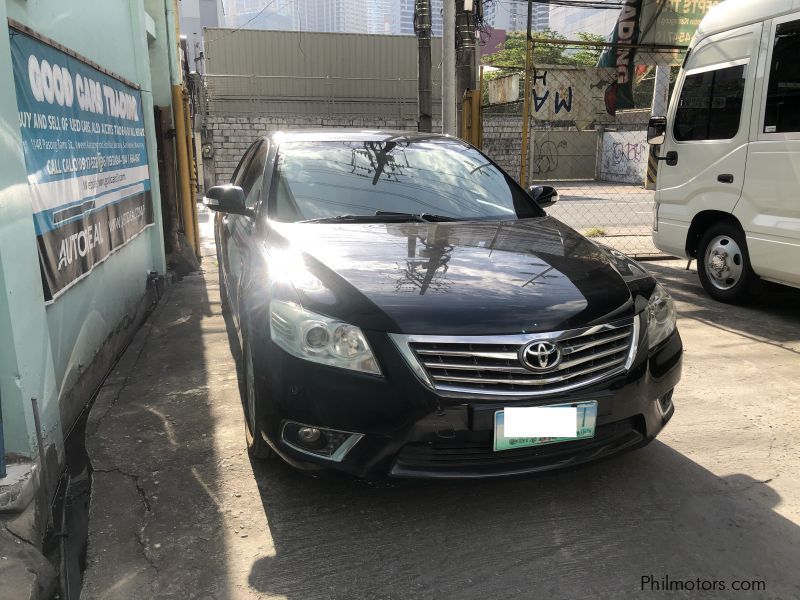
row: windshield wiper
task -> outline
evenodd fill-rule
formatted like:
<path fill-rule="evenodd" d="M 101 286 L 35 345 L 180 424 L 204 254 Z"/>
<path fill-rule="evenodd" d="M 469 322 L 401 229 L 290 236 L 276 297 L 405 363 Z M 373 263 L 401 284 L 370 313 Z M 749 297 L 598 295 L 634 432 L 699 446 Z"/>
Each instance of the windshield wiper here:
<path fill-rule="evenodd" d="M 442 215 L 426 213 L 410 213 L 386 211 L 380 211 L 380 210 L 375 213 L 376 216 L 388 216 L 392 217 L 405 218 L 422 222 L 448 222 L 461 220 L 456 218 Z"/>
<path fill-rule="evenodd" d="M 439 215 L 424 213 L 420 214 L 388 211 L 377 211 L 372 215 L 355 215 L 349 214 L 318 218 L 301 221 L 303 223 L 345 223 L 372 222 L 377 223 L 390 221 L 391 222 L 408 222 L 408 221 L 421 222 L 456 221 L 460 219 Z"/>

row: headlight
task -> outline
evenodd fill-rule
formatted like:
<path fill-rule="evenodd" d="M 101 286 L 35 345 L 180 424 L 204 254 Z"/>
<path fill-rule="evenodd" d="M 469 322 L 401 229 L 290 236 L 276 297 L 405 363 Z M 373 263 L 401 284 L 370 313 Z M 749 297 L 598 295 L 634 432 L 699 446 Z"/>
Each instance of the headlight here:
<path fill-rule="evenodd" d="M 328 365 L 377 375 L 381 373 L 373 354 L 362 331 L 357 327 L 304 309 L 296 303 L 273 300 L 270 305 L 271 325 L 271 339 L 288 353 L 299 358 Z"/>
<path fill-rule="evenodd" d="M 649 348 L 652 349 L 667 338 L 675 329 L 677 316 L 673 300 L 669 294 L 660 284 L 656 284 L 656 286 L 650 297 L 647 309 L 647 323 L 649 344 Z"/>

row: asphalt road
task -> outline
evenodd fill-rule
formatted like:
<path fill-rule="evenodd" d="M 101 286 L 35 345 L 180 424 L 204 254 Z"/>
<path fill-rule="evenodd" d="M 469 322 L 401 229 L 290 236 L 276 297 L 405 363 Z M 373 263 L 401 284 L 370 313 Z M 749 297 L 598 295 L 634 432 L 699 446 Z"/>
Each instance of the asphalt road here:
<path fill-rule="evenodd" d="M 602 182 L 568 183 L 555 183 L 554 184 L 560 195 L 559 202 L 547 209 L 548 213 L 576 229 L 582 231 L 595 227 L 606 229 L 610 234 L 616 231 L 649 233 L 652 222 L 652 215 L 654 192 L 645 190 L 638 186 L 614 184 Z"/>
<path fill-rule="evenodd" d="M 645 449 L 577 470 L 512 480 L 372 487 L 346 478 L 314 479 L 278 463 L 251 462 L 246 455 L 236 372 L 219 300 L 213 250 L 206 239 L 204 271 L 173 286 L 100 395 L 87 430 L 94 475 L 85 597 L 348 599 L 472 598 L 800 598 L 800 449 L 796 414 L 800 395 L 800 323 L 798 291 L 773 291 L 753 309 L 716 305 L 702 294 L 694 274 L 677 261 L 648 264 L 673 291 L 681 313 L 680 326 L 686 348 L 684 377 L 675 394 L 677 413 L 660 438 Z M 666 594 L 641 585 L 648 578 L 661 583 L 664 577 L 717 588 L 713 591 Z M 734 581 L 763 582 L 766 591 L 732 591 Z"/>

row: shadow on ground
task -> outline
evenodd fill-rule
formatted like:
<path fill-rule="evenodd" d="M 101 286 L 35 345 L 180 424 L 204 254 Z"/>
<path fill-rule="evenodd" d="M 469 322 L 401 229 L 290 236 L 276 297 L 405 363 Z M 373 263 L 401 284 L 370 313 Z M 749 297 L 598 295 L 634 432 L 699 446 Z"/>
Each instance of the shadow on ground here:
<path fill-rule="evenodd" d="M 765 284 L 764 293 L 748 306 L 738 306 L 722 304 L 709 297 L 702 288 L 693 264 L 691 269 L 676 268 L 677 261 L 646 263 L 646 267 L 660 280 L 664 283 L 677 303 L 681 318 L 695 319 L 710 326 L 754 337 L 760 341 L 785 348 L 800 353 L 800 290 L 773 284 Z"/>
<path fill-rule="evenodd" d="M 253 465 L 277 555 L 254 562 L 249 584 L 262 593 L 294 599 L 325 598 L 529 598 L 628 597 L 641 592 L 642 577 L 725 581 L 729 587 L 734 580 L 765 580 L 767 598 L 800 598 L 800 583 L 795 566 L 800 563 L 800 528 L 772 511 L 781 500 L 769 486 L 743 475 L 720 478 L 657 441 L 647 448 L 588 468 L 528 479 L 450 484 L 418 484 L 376 490 L 354 481 L 314 480 L 280 465 Z M 743 597 L 727 589 L 707 597 Z"/>

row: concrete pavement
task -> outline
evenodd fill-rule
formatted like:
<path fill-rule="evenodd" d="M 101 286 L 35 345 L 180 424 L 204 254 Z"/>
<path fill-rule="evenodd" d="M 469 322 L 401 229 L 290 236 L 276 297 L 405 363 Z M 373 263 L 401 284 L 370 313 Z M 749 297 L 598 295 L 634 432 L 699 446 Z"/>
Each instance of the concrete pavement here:
<path fill-rule="evenodd" d="M 251 463 L 245 450 L 242 412 L 226 322 L 220 312 L 213 246 L 206 236 L 203 272 L 173 285 L 104 387 L 90 417 L 86 438 L 94 471 L 87 572 L 84 591 L 85 598 L 399 598 L 628 598 L 633 597 L 800 598 L 800 448 L 796 412 L 800 396 L 800 319 L 797 290 L 773 293 L 757 308 L 737 308 L 715 304 L 701 293 L 695 273 L 682 270 L 683 261 L 648 263 L 674 293 L 681 313 L 680 325 L 686 348 L 684 378 L 675 395 L 677 413 L 661 437 L 645 449 L 578 470 L 514 480 L 373 487 L 346 478 L 312 479 L 279 463 Z M 659 582 L 666 576 L 673 580 L 717 580 L 715 592 L 666 594 L 641 589 L 643 576 Z M 765 592 L 732 592 L 733 580 L 764 581 Z"/>

